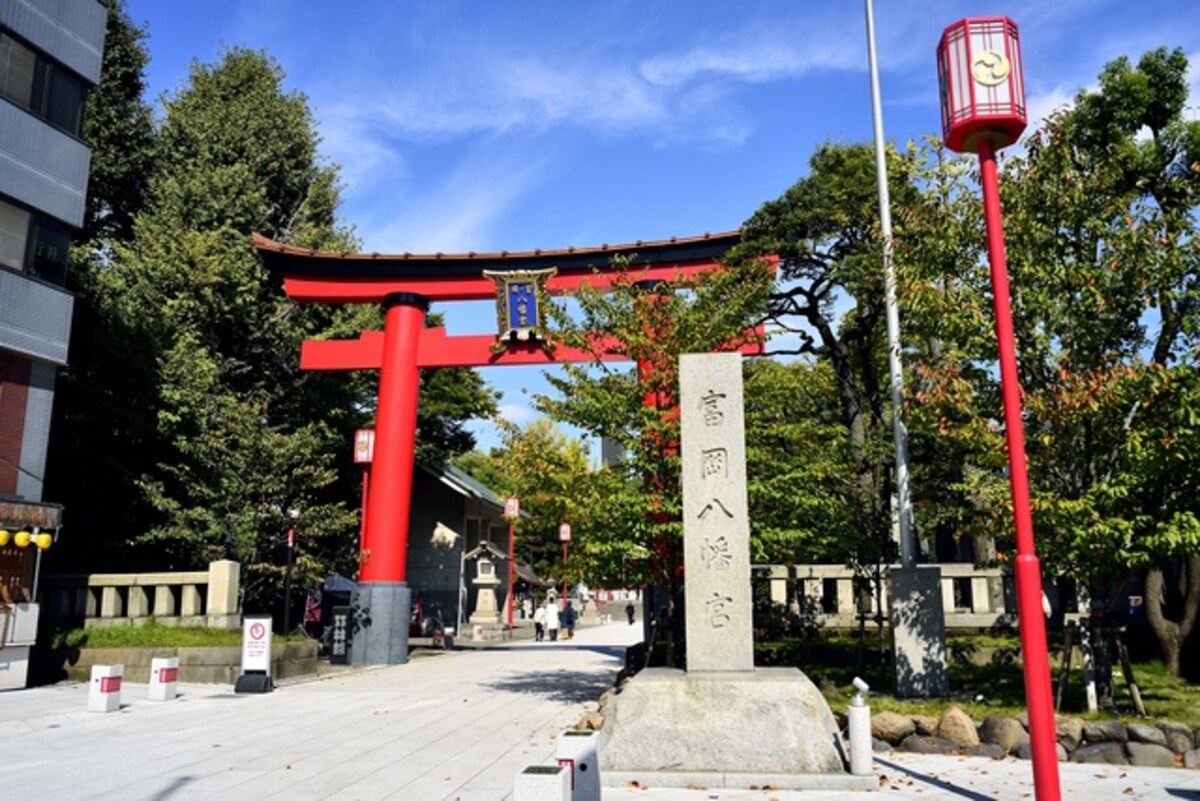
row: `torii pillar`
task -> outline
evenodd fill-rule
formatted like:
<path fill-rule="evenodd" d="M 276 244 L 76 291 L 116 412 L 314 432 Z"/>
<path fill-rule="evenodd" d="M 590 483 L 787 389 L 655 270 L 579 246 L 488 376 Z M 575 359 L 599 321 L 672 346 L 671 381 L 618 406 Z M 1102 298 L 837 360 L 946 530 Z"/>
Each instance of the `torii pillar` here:
<path fill-rule="evenodd" d="M 352 599 L 355 616 L 352 624 L 351 663 L 355 665 L 401 664 L 408 661 L 411 594 L 405 580 L 414 462 L 419 386 L 418 348 L 429 302 L 424 296 L 406 291 L 389 294 L 383 300 L 386 316 L 376 418 L 372 482 L 388 491 L 368 493 L 366 519 L 359 556 L 360 578 Z"/>

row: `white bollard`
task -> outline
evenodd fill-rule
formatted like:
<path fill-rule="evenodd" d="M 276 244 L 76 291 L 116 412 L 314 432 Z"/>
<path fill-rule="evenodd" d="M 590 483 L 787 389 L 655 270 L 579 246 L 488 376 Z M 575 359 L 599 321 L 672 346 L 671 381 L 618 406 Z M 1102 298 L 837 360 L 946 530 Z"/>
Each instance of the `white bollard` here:
<path fill-rule="evenodd" d="M 123 665 L 96 665 L 92 666 L 87 708 L 89 712 L 106 712 L 119 711 L 121 704 L 121 685 L 123 674 Z"/>
<path fill-rule="evenodd" d="M 163 701 L 172 700 L 177 696 L 177 680 L 179 661 L 177 657 L 164 658 L 153 658 L 151 663 L 150 680 L 148 695 L 149 700 Z"/>
<path fill-rule="evenodd" d="M 848 727 L 850 774 L 858 776 L 867 776 L 873 774 L 873 757 L 870 709 L 866 702 L 865 695 L 869 690 L 869 686 L 862 679 L 855 677 L 854 685 L 858 692 L 854 697 L 848 710 L 847 729 Z"/>
<path fill-rule="evenodd" d="M 558 738 L 556 756 L 559 765 L 570 768 L 572 801 L 601 801 L 601 785 L 596 732 L 588 731 L 568 731 Z"/>
<path fill-rule="evenodd" d="M 513 801 L 572 801 L 569 771 L 566 767 L 559 765 L 553 766 L 535 765 L 527 767 L 514 777 L 514 786 Z"/>

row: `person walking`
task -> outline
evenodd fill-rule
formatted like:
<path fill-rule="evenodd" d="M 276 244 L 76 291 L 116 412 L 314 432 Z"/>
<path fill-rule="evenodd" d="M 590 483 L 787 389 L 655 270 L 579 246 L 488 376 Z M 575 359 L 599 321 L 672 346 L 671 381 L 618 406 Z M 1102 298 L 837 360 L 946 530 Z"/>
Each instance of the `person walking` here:
<path fill-rule="evenodd" d="M 551 642 L 557 641 L 560 625 L 559 610 L 557 604 L 552 600 L 548 600 L 544 607 L 545 623 L 547 633 Z"/>
<path fill-rule="evenodd" d="M 535 632 L 535 641 L 539 642 L 543 641 L 545 634 L 545 625 L 546 615 L 544 606 L 539 605 L 534 612 L 533 617 Z"/>
<path fill-rule="evenodd" d="M 562 612 L 562 626 L 564 638 L 568 640 L 573 639 L 573 633 L 576 622 L 576 611 L 571 601 L 568 601 Z"/>
<path fill-rule="evenodd" d="M 625 611 L 628 619 L 629 625 L 633 625 L 635 621 L 635 607 L 631 600 L 626 606 Z"/>

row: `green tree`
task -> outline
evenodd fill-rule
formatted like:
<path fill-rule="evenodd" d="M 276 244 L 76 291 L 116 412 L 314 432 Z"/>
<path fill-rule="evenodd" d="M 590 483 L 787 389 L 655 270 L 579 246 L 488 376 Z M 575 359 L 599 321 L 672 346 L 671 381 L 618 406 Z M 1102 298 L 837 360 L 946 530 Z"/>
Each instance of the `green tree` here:
<path fill-rule="evenodd" d="M 348 433 L 360 422 L 361 384 L 342 374 L 302 374 L 297 365 L 300 340 L 343 326 L 364 312 L 294 304 L 283 295 L 279 280 L 266 273 L 248 244 L 252 230 L 297 245 L 327 249 L 353 249 L 351 232 L 336 226 L 337 170 L 319 161 L 313 118 L 302 95 L 283 91 L 283 70 L 263 53 L 233 47 L 215 65 L 193 64 L 187 86 L 168 100 L 158 137 L 159 167 L 150 179 L 147 206 L 135 219 L 135 239 L 129 247 L 118 247 L 111 267 L 100 274 L 105 302 L 145 346 L 149 372 L 142 377 L 155 389 L 146 408 L 130 410 L 143 426 L 153 419 L 153 432 L 136 482 L 157 515 L 156 523 L 137 538 L 162 560 L 188 568 L 228 554 L 243 562 L 248 603 L 263 602 L 279 585 L 288 510 L 299 510 L 298 578 L 302 583 L 339 557 L 348 560 L 355 515 L 337 486 L 337 463 L 348 461 Z"/>
<path fill-rule="evenodd" d="M 59 547 L 49 554 L 55 569 L 76 570 L 105 566 L 126 569 L 105 546 L 112 540 L 126 538 L 146 523 L 149 511 L 131 483 L 140 468 L 138 456 L 153 437 L 153 421 L 132 419 L 127 409 L 149 406 L 152 385 L 143 379 L 152 365 L 147 349 L 129 345 L 137 340 L 121 318 L 102 304 L 98 275 L 109 265 L 115 246 L 128 243 L 133 235 L 132 219 L 142 208 L 147 180 L 154 163 L 152 114 L 144 99 L 146 64 L 145 31 L 131 22 L 120 0 L 107 2 L 105 47 L 99 83 L 88 95 L 83 134 L 93 151 L 83 226 L 74 235 L 66 287 L 76 294 L 68 366 L 59 373 L 47 466 L 45 497 L 64 503 L 71 528 Z"/>
<path fill-rule="evenodd" d="M 846 531 L 859 530 L 856 463 L 846 427 L 842 424 L 833 371 L 827 363 L 802 361 L 786 363 L 757 358 L 746 363 L 745 396 L 747 478 L 750 509 L 752 561 L 757 564 L 789 564 L 797 562 L 846 562 L 854 551 L 853 539 L 845 536 Z"/>
<path fill-rule="evenodd" d="M 777 199 L 766 202 L 743 226 L 743 240 L 730 256 L 735 260 L 777 254 L 780 280 L 769 305 L 773 324 L 799 341 L 792 353 L 812 357 L 833 372 L 828 386 L 837 401 L 841 429 L 855 478 L 852 492 L 853 532 L 846 555 L 851 563 L 864 569 L 890 561 L 893 554 L 890 505 L 894 457 L 887 378 L 884 288 L 874 153 L 870 146 L 829 144 L 820 147 L 810 160 L 810 171 Z M 888 154 L 890 192 L 897 208 L 912 203 L 918 195 L 913 183 L 914 159 L 891 150 Z"/>
<path fill-rule="evenodd" d="M 599 354 L 612 349 L 637 365 L 636 371 L 608 362 L 563 365 L 559 374 L 546 374 L 559 397 L 540 396 L 535 400 L 545 414 L 621 445 L 627 457 L 623 462 L 597 474 L 599 491 L 591 495 L 589 547 L 599 570 L 609 576 L 622 575 L 629 584 L 664 587 L 668 599 L 661 631 L 676 632 L 676 600 L 682 569 L 678 394 L 678 355 L 733 348 L 757 338 L 752 326 L 762 318 L 772 282 L 770 269 L 762 260 L 749 260 L 698 278 L 646 284 L 637 269 L 626 263 L 615 263 L 611 289 L 603 291 L 585 285 L 573 295 L 579 311 L 570 314 L 563 305 L 551 309 L 555 340 Z M 682 655 L 669 635 L 666 659 L 673 665 Z"/>
<path fill-rule="evenodd" d="M 1098 91 L 1081 91 L 1073 108 L 1055 115 L 1027 141 L 1027 154 L 1008 160 L 1002 187 L 1020 375 L 1027 414 L 1026 437 L 1039 550 L 1049 567 L 1075 574 L 1097 600 L 1116 602 L 1124 579 L 1146 569 L 1147 611 L 1170 670 L 1179 671 L 1181 644 L 1193 630 L 1200 605 L 1200 529 L 1196 517 L 1193 453 L 1184 450 L 1195 414 L 1192 386 L 1196 364 L 1197 242 L 1194 232 L 1200 125 L 1182 120 L 1187 62 L 1180 50 L 1147 52 L 1135 67 L 1122 58 L 1104 68 Z M 991 295 L 976 222 L 980 216 L 970 174 L 935 159 L 927 194 L 902 221 L 902 237 L 910 251 L 909 311 L 933 347 L 924 349 L 914 415 L 917 425 L 941 436 L 973 466 L 960 486 L 971 502 L 960 507 L 962 525 L 997 534 L 1010 529 L 999 404 L 990 309 Z M 956 253 L 947 232 L 963 234 Z"/>
<path fill-rule="evenodd" d="M 100 246 L 111 240 L 128 241 L 132 235 L 133 218 L 143 205 L 146 179 L 153 165 L 154 134 L 151 109 L 145 100 L 145 71 L 150 59 L 144 43 L 146 32 L 129 18 L 123 0 L 106 0 L 107 12 L 105 43 L 99 84 L 89 93 L 84 118 L 83 137 L 92 150 L 84 224 L 75 236 L 75 241 Z"/>
<path fill-rule="evenodd" d="M 96 342 L 78 367 L 79 375 L 101 378 L 74 399 L 83 442 L 103 442 L 110 448 L 76 454 L 78 475 L 102 475 L 115 491 L 72 509 L 80 513 L 80 552 L 94 570 L 101 544 L 139 543 L 133 557 L 159 568 L 191 568 L 225 555 L 243 561 L 246 603 L 262 608 L 278 597 L 288 527 L 298 529 L 297 584 L 303 584 L 333 569 L 352 571 L 358 492 L 349 463 L 352 432 L 370 421 L 377 382 L 372 374 L 300 372 L 298 349 L 303 339 L 346 336 L 382 324 L 378 308 L 299 305 L 285 297 L 278 277 L 267 274 L 248 241 L 251 231 L 298 246 L 338 251 L 357 247 L 351 231 L 336 222 L 340 188 L 336 168 L 320 159 L 314 119 L 302 94 L 284 91 L 282 69 L 264 53 L 232 47 L 214 64 L 193 63 L 187 85 L 165 100 L 165 113 L 157 133 L 155 167 L 147 180 L 144 207 L 133 216 L 133 237 L 127 242 L 116 240 L 86 275 L 95 313 L 78 332 Z M 459 417 L 490 412 L 495 402 L 472 370 L 423 375 L 425 394 L 420 422 L 423 453 L 433 460 L 472 446 Z"/>
<path fill-rule="evenodd" d="M 516 548 L 519 559 L 528 563 L 544 578 L 594 581 L 592 569 L 586 565 L 591 531 L 589 496 L 596 484 L 588 465 L 588 449 L 584 443 L 566 436 L 547 418 L 540 418 L 522 427 L 500 420 L 501 444 L 487 455 L 474 451 L 457 458 L 456 464 L 501 495 L 519 497 L 524 518 L 516 523 Z M 566 575 L 560 559 L 558 528 L 563 521 L 573 525 L 570 575 Z"/>

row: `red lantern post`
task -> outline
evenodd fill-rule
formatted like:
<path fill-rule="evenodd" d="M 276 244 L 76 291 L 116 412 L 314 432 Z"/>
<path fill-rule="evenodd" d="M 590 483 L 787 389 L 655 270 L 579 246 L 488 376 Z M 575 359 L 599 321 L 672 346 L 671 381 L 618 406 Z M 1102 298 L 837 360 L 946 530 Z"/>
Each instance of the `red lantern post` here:
<path fill-rule="evenodd" d="M 508 553 L 509 557 L 508 570 L 508 583 L 506 621 L 510 639 L 513 633 L 515 600 L 514 596 L 515 554 L 515 523 L 520 515 L 520 506 L 519 499 L 515 496 L 511 496 L 506 499 L 504 515 L 509 522 L 508 539 Z"/>
<path fill-rule="evenodd" d="M 966 18 L 945 29 L 937 50 L 943 133 L 946 146 L 958 152 L 977 152 L 980 158 L 985 217 L 993 291 L 1017 551 L 1015 571 L 1026 697 L 1028 710 L 1035 792 L 1038 801 L 1059 801 L 1061 794 L 1057 763 L 1056 736 L 1039 562 L 1036 556 L 1030 506 L 1025 450 L 995 152 L 1017 140 L 1027 123 L 1018 28 L 1008 17 Z"/>
<path fill-rule="evenodd" d="M 563 588 L 561 606 L 565 609 L 567 601 L 567 594 L 568 590 L 566 572 L 568 548 L 568 544 L 571 539 L 571 527 L 569 523 L 563 522 L 559 527 L 558 531 L 560 540 L 562 547 L 563 581 Z"/>

